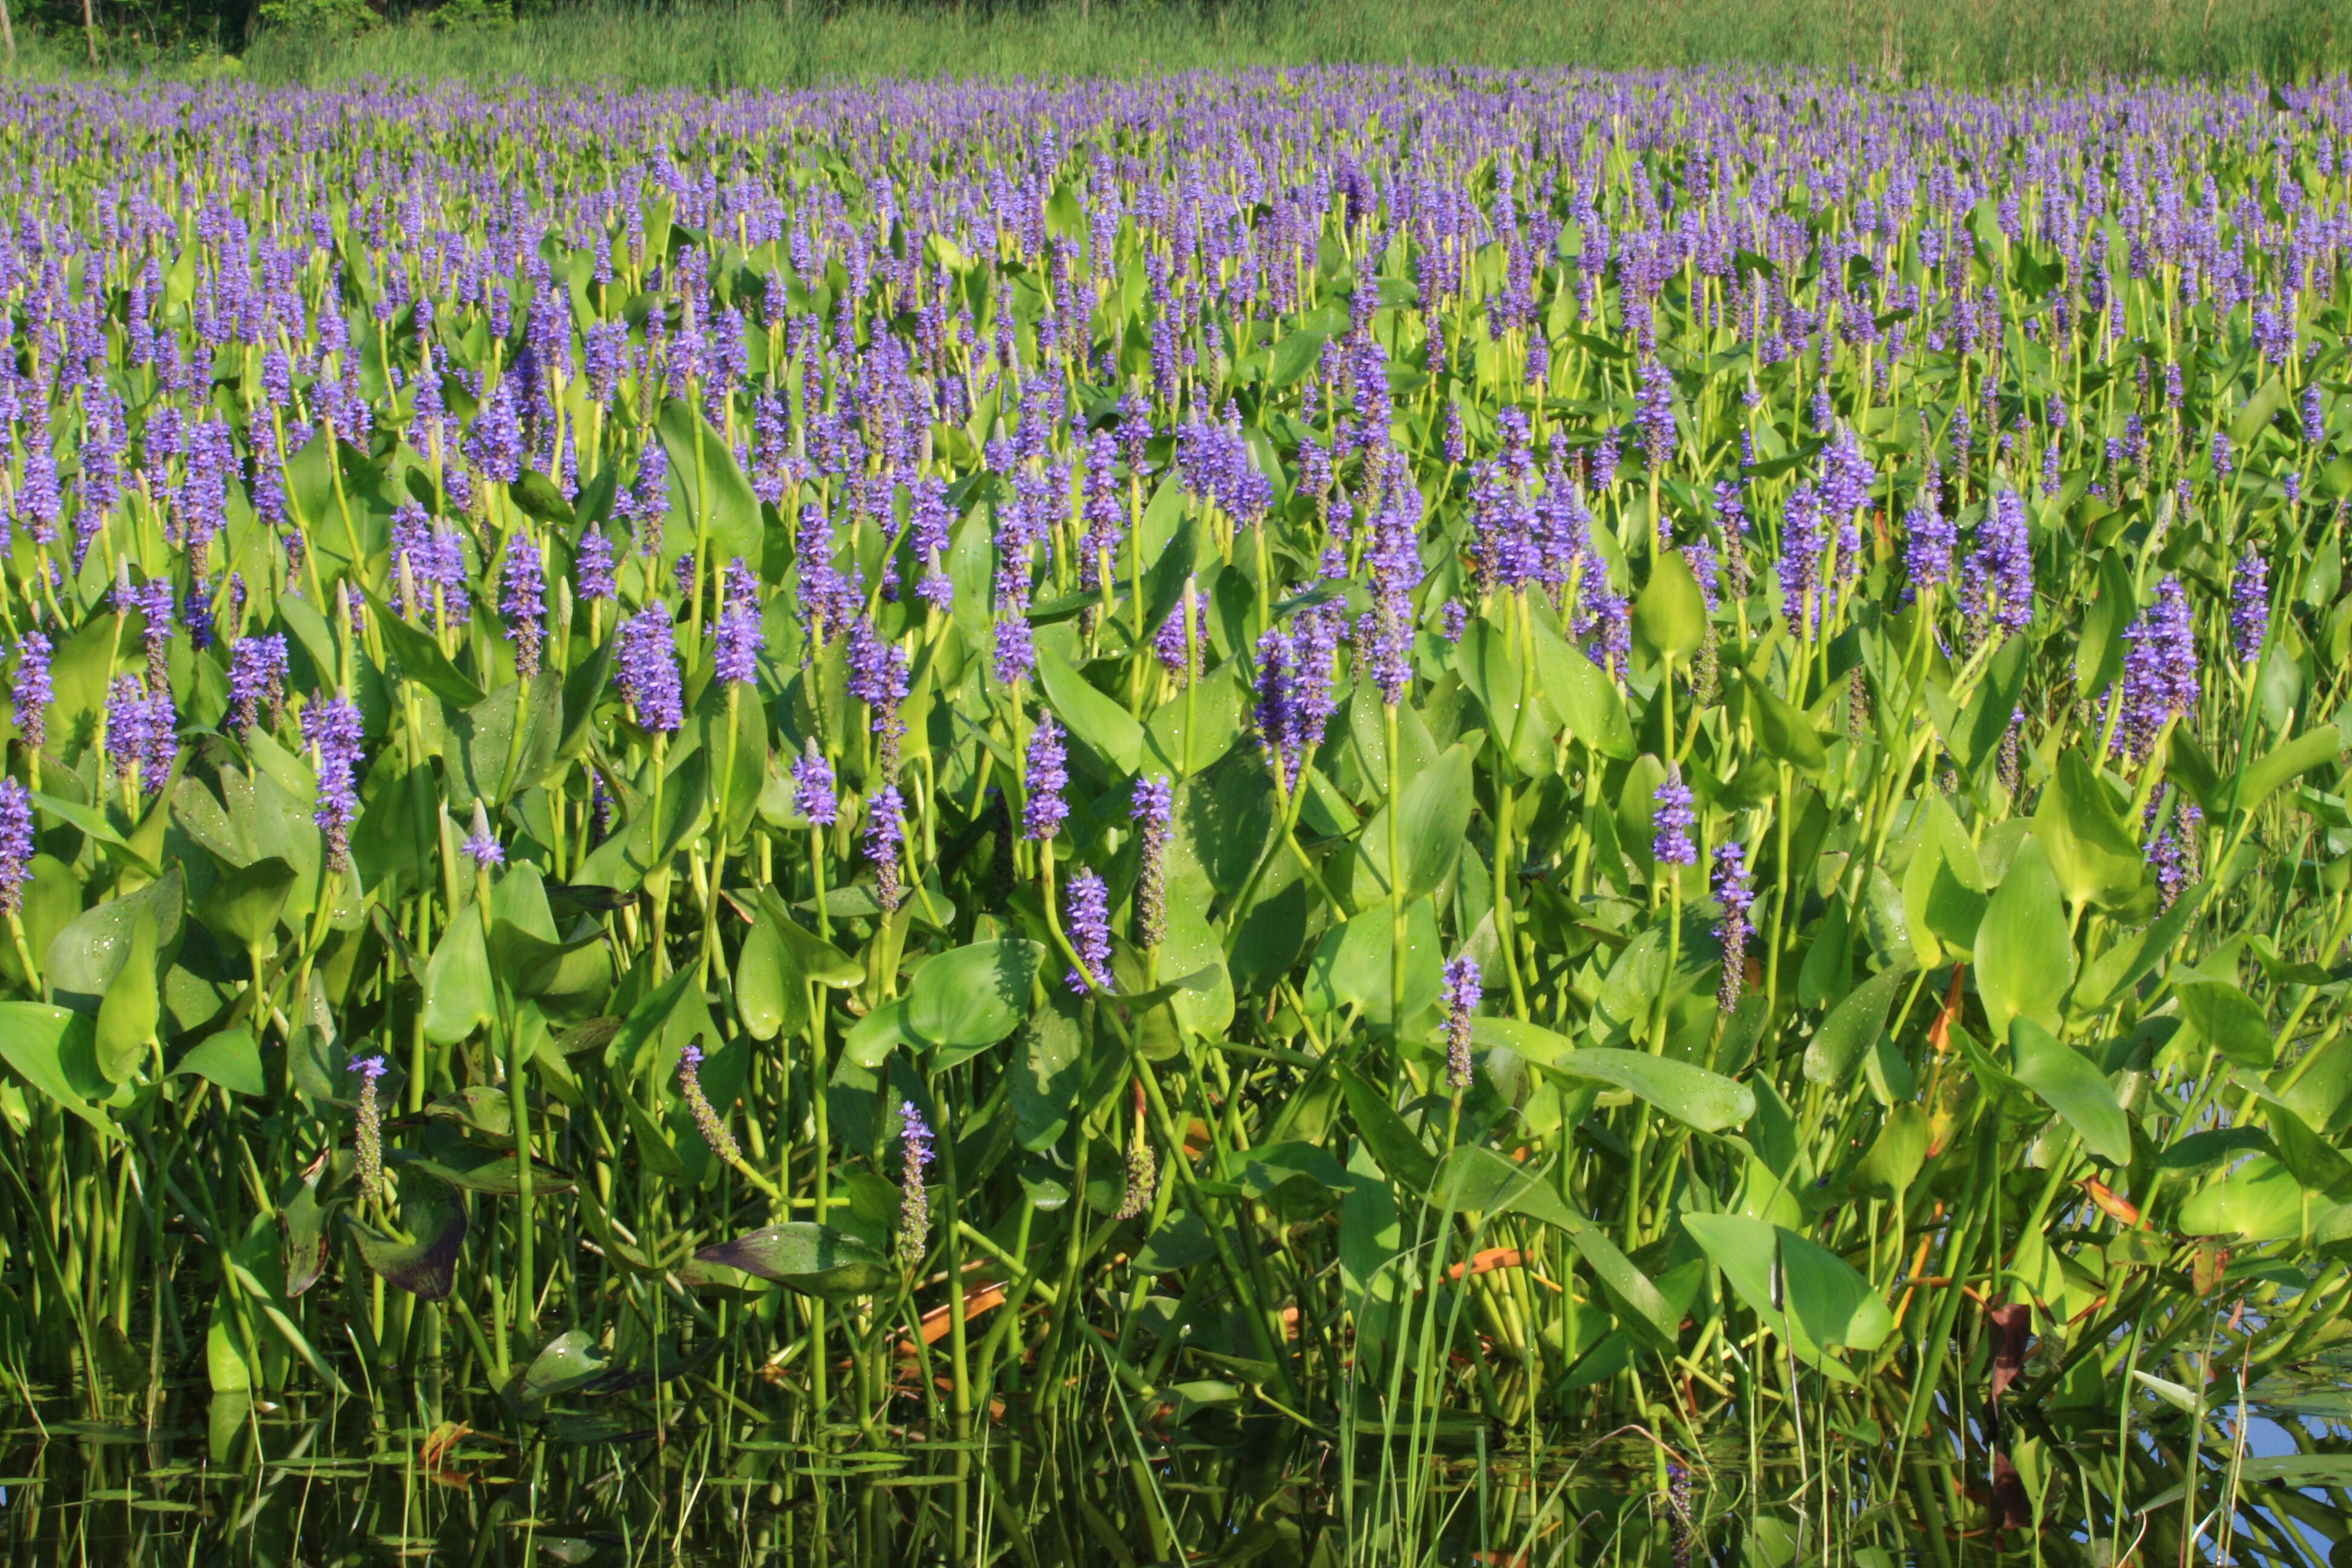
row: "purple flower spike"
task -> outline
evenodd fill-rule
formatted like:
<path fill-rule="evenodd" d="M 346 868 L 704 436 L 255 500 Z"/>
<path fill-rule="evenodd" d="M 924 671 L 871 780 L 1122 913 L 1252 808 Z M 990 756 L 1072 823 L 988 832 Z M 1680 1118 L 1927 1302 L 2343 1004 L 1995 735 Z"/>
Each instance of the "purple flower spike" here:
<path fill-rule="evenodd" d="M 933 1157 L 934 1132 L 911 1100 L 902 1100 L 902 1206 L 896 1251 L 902 1267 L 910 1270 L 919 1265 L 928 1248 L 929 1209 L 924 1174 Z"/>
<path fill-rule="evenodd" d="M 1023 837 L 1034 840 L 1049 840 L 1058 832 L 1070 809 L 1062 795 L 1068 783 L 1063 732 L 1050 712 L 1044 712 L 1032 734 L 1026 750 L 1024 783 L 1024 792 Z"/>
<path fill-rule="evenodd" d="M 385 1058 L 379 1054 L 352 1058 L 347 1068 L 362 1078 L 356 1112 L 355 1154 L 357 1178 L 363 1193 L 372 1199 L 382 1201 L 385 1192 L 383 1156 L 383 1119 L 377 1082 L 387 1071 Z"/>
<path fill-rule="evenodd" d="M 635 710 L 638 724 L 648 731 L 675 731 L 683 722 L 683 697 L 675 648 L 674 630 L 668 605 L 657 599 L 625 623 L 621 633 L 615 680 L 620 691 Z"/>
<path fill-rule="evenodd" d="M 742 1163 L 742 1153 L 719 1109 L 712 1103 L 699 1080 L 698 1070 L 705 1058 L 698 1046 L 689 1045 L 681 1052 L 679 1067 L 680 1093 L 687 1102 L 698 1131 L 710 1151 L 730 1164 Z"/>
<path fill-rule="evenodd" d="M 460 847 L 478 868 L 483 869 L 505 864 L 506 853 L 492 830 L 484 803 L 478 798 L 474 806 L 471 833 Z"/>
<path fill-rule="evenodd" d="M 21 908 L 24 884 L 31 878 L 30 863 L 37 850 L 30 794 L 23 784 L 12 778 L 0 778 L 0 915 L 13 915 Z"/>
<path fill-rule="evenodd" d="M 1100 876 L 1091 869 L 1081 869 L 1069 879 L 1066 895 L 1066 923 L 1069 941 L 1078 962 L 1066 978 L 1071 992 L 1083 995 L 1091 990 L 1106 991 L 1109 988 L 1111 943 L 1107 886 Z"/>
<path fill-rule="evenodd" d="M 865 844 L 866 852 L 877 873 L 877 900 L 887 913 L 897 910 L 905 897 L 899 875 L 898 855 L 904 842 L 904 803 L 897 785 L 887 785 L 876 793 L 869 803 Z"/>
<path fill-rule="evenodd" d="M 540 670 L 546 611 L 544 573 L 541 547 L 526 534 L 519 533 L 510 542 L 501 576 L 500 612 L 506 622 L 506 637 L 515 645 L 518 675 L 525 681 L 534 679 Z"/>
<path fill-rule="evenodd" d="M 1155 946 L 1165 939 L 1167 928 L 1165 895 L 1165 854 L 1171 838 L 1173 792 L 1171 781 L 1164 777 L 1148 776 L 1137 779 L 1131 797 L 1130 815 L 1140 831 L 1141 860 L 1136 894 L 1137 935 L 1144 947 Z"/>
<path fill-rule="evenodd" d="M 350 865 L 350 833 L 358 813 L 357 773 L 363 742 L 360 712 L 347 696 L 340 696 L 312 703 L 301 713 L 305 740 L 312 751 L 315 774 L 318 784 L 313 819 L 326 838 L 331 868 L 340 871 Z"/>
<path fill-rule="evenodd" d="M 2232 585 L 2232 600 L 2230 620 L 2233 649 L 2242 661 L 2251 662 L 2258 657 L 2267 635 L 2269 617 L 2267 562 L 2259 552 L 2250 549 L 2240 560 Z"/>
<path fill-rule="evenodd" d="M 2179 579 L 2168 576 L 2158 584 L 2156 603 L 2125 632 L 2126 650 L 2120 696 L 2122 709 L 2115 737 L 2115 749 L 2126 756 L 2142 759 L 2149 753 L 2167 721 L 2193 714 L 2200 689 L 2193 619 Z"/>
<path fill-rule="evenodd" d="M 795 809 L 814 825 L 829 827 L 838 820 L 839 804 L 833 765 L 817 751 L 814 740 L 807 742 L 803 754 L 793 763 Z"/>
<path fill-rule="evenodd" d="M 274 725 L 284 704 L 283 684 L 289 675 L 289 646 L 282 633 L 245 638 L 236 645 L 232 658 L 227 726 L 241 741 L 258 721 L 265 706 Z"/>
<path fill-rule="evenodd" d="M 37 754 L 45 744 L 47 710 L 53 698 L 50 670 L 52 646 L 47 637 L 37 630 L 27 630 L 19 641 L 16 665 L 11 679 L 11 698 L 16 727 L 28 750 Z"/>
<path fill-rule="evenodd" d="M 1731 839 L 1716 849 L 1713 890 L 1722 911 L 1717 932 L 1722 953 L 1722 973 L 1718 994 L 1718 1010 L 1729 1014 L 1739 1003 L 1745 978 L 1746 946 L 1754 896 L 1749 881 L 1743 845 Z"/>
<path fill-rule="evenodd" d="M 1682 780 L 1678 764 L 1670 763 L 1665 780 L 1654 794 L 1654 858 L 1664 865 L 1686 866 L 1696 864 L 1697 851 L 1689 831 L 1696 826 L 1693 794 Z"/>
<path fill-rule="evenodd" d="M 1442 975 L 1445 1011 L 1444 1036 L 1447 1047 L 1447 1082 L 1457 1090 L 1469 1089 L 1473 1075 L 1471 1050 L 1472 1018 L 1482 994 L 1482 972 L 1476 961 L 1464 954 L 1445 963 Z"/>

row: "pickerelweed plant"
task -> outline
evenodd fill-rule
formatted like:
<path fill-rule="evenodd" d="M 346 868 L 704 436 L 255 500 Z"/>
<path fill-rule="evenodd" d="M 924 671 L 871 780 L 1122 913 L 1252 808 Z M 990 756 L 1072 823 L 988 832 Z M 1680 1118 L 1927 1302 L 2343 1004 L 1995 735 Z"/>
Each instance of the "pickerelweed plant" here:
<path fill-rule="evenodd" d="M 825 1478 L 912 1442 L 955 1446 L 958 1561 L 1024 1433 L 1102 1413 L 1135 1552 L 1220 1550 L 1244 1524 L 1156 1479 L 1180 1436 L 1282 1429 L 1337 1448 L 1323 1501 L 1288 1522 L 1353 1560 L 1414 1561 L 1439 1437 L 1532 1450 L 1588 1421 L 1639 1427 L 1680 1510 L 1710 1422 L 1854 1444 L 1838 1486 L 2123 1547 L 2153 1442 L 2190 1463 L 2149 1550 L 2186 1555 L 2215 1524 L 2194 1468 L 2212 1380 L 2287 1369 L 2345 1336 L 2352 1230 L 2344 544 L 2352 91 L 2137 88 L 1986 99 L 1786 77 L 1593 77 L 1328 70 L 1061 88 L 895 87 L 740 97 L 14 87 L 0 89 L 0 621 L 10 692 L 1 805 L 0 1360 L 14 1379 L 119 1402 L 122 1358 L 239 1401 L 286 1390 L 491 1385 L 518 1439 L 585 1399 L 632 1401 L 641 1426 L 776 1426 Z M 1902 1489 L 1935 1422 L 1960 1422 L 1993 1504 Z M 1529 1541 L 1571 1524 L 1531 1489 L 1517 1516 Z"/>

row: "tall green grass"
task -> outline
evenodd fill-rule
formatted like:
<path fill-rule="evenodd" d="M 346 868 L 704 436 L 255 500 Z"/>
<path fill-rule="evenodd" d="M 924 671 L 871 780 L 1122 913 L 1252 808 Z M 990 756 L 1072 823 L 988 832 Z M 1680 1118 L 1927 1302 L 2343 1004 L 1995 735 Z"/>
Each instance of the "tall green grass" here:
<path fill-rule="evenodd" d="M 2294 79 L 2344 68 L 2352 52 L 2352 17 L 2338 0 L 2151 0 L 2147 5 L 2080 0 L 1586 0 L 1529 5 L 1515 0 L 1369 0 L 1214 5 L 1096 2 L 998 5 L 859 4 L 826 6 L 802 5 L 656 6 L 597 4 L 486 27 L 442 28 L 419 19 L 352 37 L 268 30 L 246 53 L 243 68 L 265 81 L 320 83 L 362 78 L 604 81 L 625 87 L 751 88 L 897 77 L 1007 78 L 1134 74 L 1332 62 L 1636 69 L 1715 63 L 1856 68 L 1872 75 L 1968 86 L 2142 74 Z"/>

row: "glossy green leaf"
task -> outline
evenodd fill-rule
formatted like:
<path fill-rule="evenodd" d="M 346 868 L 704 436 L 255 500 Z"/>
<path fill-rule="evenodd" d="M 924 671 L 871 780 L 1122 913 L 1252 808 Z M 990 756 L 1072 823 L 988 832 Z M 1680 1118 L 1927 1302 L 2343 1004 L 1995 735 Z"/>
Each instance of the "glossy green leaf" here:
<path fill-rule="evenodd" d="M 1547 1067 L 1563 1077 L 1606 1084 L 1630 1091 L 1668 1115 L 1705 1133 L 1746 1123 L 1756 1112 L 1756 1098 L 1748 1087 L 1692 1063 L 1635 1050 L 1613 1047 L 1593 1047 L 1569 1051 Z"/>
<path fill-rule="evenodd" d="M 288 860 L 273 856 L 222 874 L 200 901 L 195 911 L 200 921 L 244 951 L 274 947 L 276 931 L 296 882 L 296 868 Z"/>
<path fill-rule="evenodd" d="M 873 1294 L 895 1281 L 898 1271 L 883 1254 L 856 1237 L 824 1225 L 797 1221 L 772 1226 L 698 1250 L 695 1257 L 778 1282 L 792 1290 L 828 1300 L 847 1300 Z"/>
<path fill-rule="evenodd" d="M 1451 1151 L 1433 1179 L 1431 1201 L 1442 1207 L 1489 1215 L 1521 1214 L 1563 1232 L 1612 1297 L 1655 1344 L 1673 1345 L 1678 1337 L 1681 1314 L 1670 1309 L 1655 1284 L 1621 1251 L 1602 1229 L 1570 1205 L 1555 1189 L 1534 1173 L 1483 1147 L 1463 1146 Z"/>
<path fill-rule="evenodd" d="M 2035 819 L 2035 838 L 2044 848 L 2060 888 L 2071 904 L 2093 903 L 2103 909 L 2116 909 L 2128 902 L 2147 880 L 2146 855 L 2119 817 L 2104 784 L 2078 750 L 2069 749 L 2059 756 L 2054 780 L 2042 794 Z"/>
<path fill-rule="evenodd" d="M 2005 1038 L 2011 1019 L 2023 1015 L 2053 1032 L 2059 1025 L 2059 1005 L 2074 976 L 2074 952 L 2058 882 L 2038 838 L 2028 838 L 2021 847 L 1989 904 L 1976 940 L 1977 984 L 1990 1030 Z"/>
<path fill-rule="evenodd" d="M 1576 648 L 1538 619 L 1530 619 L 1532 668 L 1543 697 L 1564 722 L 1571 736 L 1600 755 L 1630 761 L 1637 750 L 1619 688 Z"/>
<path fill-rule="evenodd" d="M 267 1083 L 258 1047 L 249 1028 L 239 1026 L 212 1035 L 184 1053 L 171 1070 L 173 1076 L 189 1075 L 203 1078 L 226 1090 L 257 1098 L 267 1093 Z"/>
<path fill-rule="evenodd" d="M 1465 749 L 1457 744 L 1445 750 L 1430 764 L 1413 774 L 1406 784 L 1397 819 L 1407 901 L 1417 900 L 1434 891 L 1450 876 L 1462 850 L 1474 806 L 1471 758 Z M 1390 808 L 1384 804 L 1365 825 L 1358 840 L 1359 850 L 1377 884 L 1384 902 L 1391 884 L 1389 858 Z"/>
<path fill-rule="evenodd" d="M 445 931 L 425 971 L 423 1027 L 426 1037 L 437 1044 L 454 1046 L 493 1020 L 495 1005 L 489 952 L 478 906 L 468 908 Z"/>
<path fill-rule="evenodd" d="M 64 1008 L 31 1002 L 0 1002 L 0 1056 L 26 1083 L 111 1140 L 121 1137 L 100 1103 L 110 1096 L 113 1087 L 98 1069 L 94 1049 L 94 1026 L 89 1018 Z"/>
<path fill-rule="evenodd" d="M 744 1026 L 754 1038 L 772 1039 L 782 1030 L 806 1022 L 807 1007 L 797 968 L 772 922 L 763 914 L 751 921 L 735 964 L 735 1001 Z"/>
<path fill-rule="evenodd" d="M 1070 731 L 1122 772 L 1132 773 L 1141 763 L 1144 748 L 1144 729 L 1124 708 L 1089 684 L 1082 675 L 1051 649 L 1042 647 L 1036 648 L 1037 676 L 1055 714 Z"/>
<path fill-rule="evenodd" d="M 2236 985 L 2225 980 L 2181 979 L 2174 987 L 2181 1014 L 2199 1037 L 2231 1062 L 2260 1071 L 2269 1068 L 2274 1060 L 2273 1036 L 2261 1008 Z"/>
<path fill-rule="evenodd" d="M 1047 950 L 1040 943 L 1018 938 L 967 945 L 933 957 L 917 973 L 907 997 L 906 1024 L 911 1034 L 930 1046 L 953 1047 L 988 1046 L 1004 1038 L 1028 1016 L 1033 1005 L 1033 987 Z"/>
<path fill-rule="evenodd" d="M 730 560 L 740 559 L 755 565 L 761 560 L 764 526 L 757 497 L 734 458 L 732 447 L 700 413 L 678 398 L 665 399 L 656 420 L 659 437 L 668 455 L 671 484 L 698 530 L 706 533 L 714 550 L 708 570 L 722 570 Z"/>
<path fill-rule="evenodd" d="M 1895 996 L 1914 978 L 1912 971 L 1900 966 L 1879 973 L 1850 992 L 1829 1014 L 1806 1048 L 1803 1071 L 1808 1081 L 1836 1087 L 1843 1083 L 1874 1046 L 1885 1024 Z"/>
<path fill-rule="evenodd" d="M 100 1003 L 95 1029 L 94 1056 L 100 1073 L 115 1084 L 129 1080 L 157 1047 L 161 1005 L 157 964 L 157 922 L 152 906 L 142 906 L 131 922 L 130 941 L 121 963 Z"/>
<path fill-rule="evenodd" d="M 1918 1105 L 1907 1101 L 1896 1104 L 1887 1115 L 1873 1142 L 1849 1175 L 1849 1184 L 1855 1192 L 1884 1200 L 1899 1201 L 1917 1176 L 1931 1142 L 1931 1127 L 1927 1114 Z"/>
<path fill-rule="evenodd" d="M 1416 1195 L 1429 1192 L 1437 1163 L 1421 1138 L 1393 1107 L 1388 1097 L 1353 1070 L 1344 1066 L 1332 1068 L 1342 1089 L 1352 1121 L 1384 1173 L 1404 1193 Z"/>
<path fill-rule="evenodd" d="M 2011 1072 L 2077 1131 L 2086 1151 L 2113 1165 L 2127 1164 L 2131 1158 L 2130 1120 L 2104 1076 L 2086 1056 L 2060 1041 L 2031 1016 L 2018 1016 L 2011 1023 Z"/>
<path fill-rule="evenodd" d="M 2236 793 L 2236 807 L 2242 811 L 2252 811 L 2289 780 L 2335 761 L 2345 747 L 2342 734 L 2335 724 L 2323 724 L 2275 749 L 2245 769 Z"/>
<path fill-rule="evenodd" d="M 1685 665 L 1705 641 L 1708 620 L 1706 602 L 1695 575 L 1679 551 L 1664 550 L 1654 552 L 1649 579 L 1635 600 L 1633 609 L 1633 634 L 1635 654 L 1648 666 L 1669 658 Z"/>

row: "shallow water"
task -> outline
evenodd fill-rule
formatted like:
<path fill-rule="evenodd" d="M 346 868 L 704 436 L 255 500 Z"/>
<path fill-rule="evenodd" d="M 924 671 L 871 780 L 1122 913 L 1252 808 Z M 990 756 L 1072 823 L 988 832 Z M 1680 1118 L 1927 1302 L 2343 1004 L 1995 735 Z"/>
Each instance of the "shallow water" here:
<path fill-rule="evenodd" d="M 1027 1563 L 1594 1563 L 1965 1568 L 1973 1563 L 2343 1565 L 2352 1473 L 2352 1384 L 2326 1368 L 2261 1385 L 2243 1409 L 2244 1452 L 2232 1453 L 2241 1410 L 2216 1412 L 2198 1442 L 2195 1538 L 2182 1552 L 2187 1418 L 2132 1432 L 2117 1508 L 2114 1426 L 2015 1410 L 2000 1423 L 2013 1464 L 1990 1458 L 1979 1420 L 1895 1447 L 1858 1422 L 1754 1433 L 1722 1426 L 1663 1445 L 1641 1428 L 1529 1435 L 1449 1418 L 1407 1481 L 1402 1444 L 1361 1430 L 1350 1447 L 1275 1416 L 1204 1412 L 1180 1426 L 1112 1408 L 1100 1425 L 1030 1435 L 1000 1419 L 962 1446 L 912 1426 L 811 1435 L 760 1419 L 756 1396 L 669 1385 L 581 1399 L 531 1422 L 488 1390 L 389 1390 L 379 1399 L 215 1397 L 199 1386 L 160 1387 L 92 1415 L 88 1401 L 50 1392 L 16 1406 L 0 1445 L 0 1546 L 8 1563 L 509 1564 Z M 2235 1472 L 2240 1501 L 2224 1543 L 2217 1504 Z M 2039 1490 L 2041 1524 L 2021 1528 L 2011 1500 Z"/>

